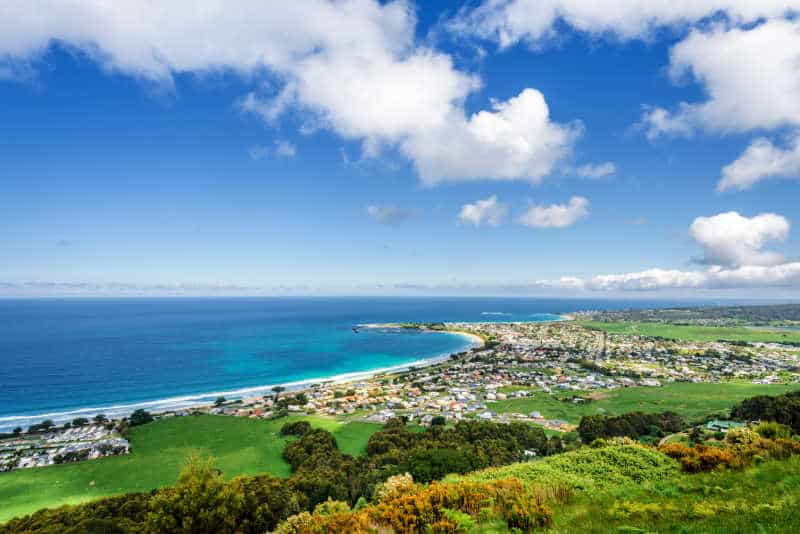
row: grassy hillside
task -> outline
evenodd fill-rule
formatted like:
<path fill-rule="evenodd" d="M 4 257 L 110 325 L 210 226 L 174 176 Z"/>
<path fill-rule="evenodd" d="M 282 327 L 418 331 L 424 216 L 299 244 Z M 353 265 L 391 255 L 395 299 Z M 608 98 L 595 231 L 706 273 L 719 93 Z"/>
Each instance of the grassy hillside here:
<path fill-rule="evenodd" d="M 644 387 L 626 388 L 599 392 L 598 399 L 586 404 L 577 404 L 561 401 L 546 393 L 535 393 L 534 398 L 510 399 L 490 404 L 490 409 L 499 413 L 519 412 L 527 414 L 534 410 L 540 411 L 546 418 L 563 419 L 577 424 L 582 416 L 600 413 L 615 415 L 635 411 L 650 413 L 673 411 L 691 419 L 704 417 L 730 409 L 735 404 L 746 398 L 758 395 L 777 395 L 790 391 L 800 389 L 799 385 L 765 385 L 742 382 L 718 383 L 693 383 L 677 382 L 665 384 L 661 387 Z"/>
<path fill-rule="evenodd" d="M 563 485 L 575 490 L 596 491 L 615 486 L 643 483 L 656 480 L 662 480 L 677 476 L 679 472 L 679 464 L 656 450 L 635 445 L 626 445 L 597 449 L 583 448 L 576 451 L 557 455 L 538 461 L 515 464 L 475 472 L 462 477 L 450 476 L 447 481 L 454 482 L 461 480 L 476 482 L 485 482 L 510 478 L 516 478 L 528 485 L 552 486 Z"/>
<path fill-rule="evenodd" d="M 656 323 L 619 322 L 603 322 L 584 321 L 576 323 L 587 328 L 605 331 L 611 333 L 647 336 L 655 336 L 672 339 L 696 341 L 714 341 L 719 340 L 761 342 L 793 342 L 800 343 L 800 332 L 772 330 L 758 330 L 745 327 L 714 327 L 675 325 Z"/>
<path fill-rule="evenodd" d="M 229 477 L 244 474 L 270 473 L 279 476 L 289 476 L 289 467 L 280 456 L 287 440 L 278 435 L 282 424 L 297 418 L 270 421 L 218 416 L 195 416 L 184 418 L 173 418 L 134 428 L 131 437 L 133 453 L 125 456 L 107 458 L 79 463 L 20 470 L 0 474 L 0 521 L 48 507 L 68 503 L 77 503 L 115 494 L 138 491 L 145 491 L 174 483 L 189 453 L 194 450 L 214 456 L 220 469 Z M 314 426 L 326 429 L 335 435 L 340 449 L 349 454 L 363 453 L 368 437 L 382 425 L 358 422 L 344 423 L 320 417 L 307 418 Z"/>
<path fill-rule="evenodd" d="M 544 487 L 563 484 L 575 490 L 568 502 L 549 502 L 554 518 L 553 533 L 657 532 L 706 533 L 758 532 L 795 533 L 800 520 L 800 456 L 781 461 L 772 461 L 741 471 L 720 471 L 691 475 L 680 472 L 674 462 L 652 450 L 631 446 L 596 449 L 585 449 L 537 461 L 477 472 L 464 477 L 450 477 L 451 482 L 462 480 L 481 482 L 517 477 L 526 485 Z M 472 532 L 508 532 L 504 524 L 499 523 L 478 525 Z"/>

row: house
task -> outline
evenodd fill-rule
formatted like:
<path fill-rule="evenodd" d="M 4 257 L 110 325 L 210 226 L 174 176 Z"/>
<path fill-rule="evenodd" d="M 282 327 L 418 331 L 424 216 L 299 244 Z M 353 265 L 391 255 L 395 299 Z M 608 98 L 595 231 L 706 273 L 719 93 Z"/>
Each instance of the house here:
<path fill-rule="evenodd" d="M 713 420 L 706 423 L 706 428 L 711 431 L 718 432 L 727 432 L 732 429 L 745 427 L 746 425 L 743 423 L 733 421 L 717 420 Z"/>

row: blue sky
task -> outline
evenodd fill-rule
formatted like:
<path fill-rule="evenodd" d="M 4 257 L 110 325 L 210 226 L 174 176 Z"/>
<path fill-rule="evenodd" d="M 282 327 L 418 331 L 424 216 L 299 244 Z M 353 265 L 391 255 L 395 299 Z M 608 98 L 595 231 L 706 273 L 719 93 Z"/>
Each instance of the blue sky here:
<path fill-rule="evenodd" d="M 800 26 L 792 2 L 766 2 L 759 7 L 736 1 L 640 4 L 621 0 L 606 14 L 569 0 L 400 3 L 311 1 L 290 8 L 281 2 L 243 2 L 242 17 L 211 1 L 179 2 L 161 10 L 139 1 L 98 12 L 88 0 L 68 16 L 54 3 L 40 20 L 26 7 L 0 7 L 0 168 L 0 294 L 7 295 L 204 294 L 359 294 L 692 295 L 794 297 L 800 295 L 797 222 L 800 218 L 800 98 Z M 180 19 L 192 5 L 201 14 Z"/>

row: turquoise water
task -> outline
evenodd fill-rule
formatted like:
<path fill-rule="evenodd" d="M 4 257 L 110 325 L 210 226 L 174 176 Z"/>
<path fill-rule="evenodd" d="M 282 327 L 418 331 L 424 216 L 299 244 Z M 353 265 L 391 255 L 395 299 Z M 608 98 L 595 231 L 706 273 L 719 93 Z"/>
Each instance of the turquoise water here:
<path fill-rule="evenodd" d="M 390 329 L 363 329 L 355 333 L 352 326 L 365 323 L 421 321 L 541 321 L 558 319 L 556 314 L 593 307 L 627 307 L 632 303 L 592 301 L 566 301 L 517 299 L 325 298 L 220 298 L 214 299 L 144 299 L 0 300 L 0 430 L 27 425 L 47 417 L 62 421 L 79 415 L 124 414 L 140 406 L 155 410 L 211 401 L 220 393 L 233 398 L 279 384 L 294 383 L 404 365 L 464 350 L 471 345 L 466 337 L 451 334 Z"/>

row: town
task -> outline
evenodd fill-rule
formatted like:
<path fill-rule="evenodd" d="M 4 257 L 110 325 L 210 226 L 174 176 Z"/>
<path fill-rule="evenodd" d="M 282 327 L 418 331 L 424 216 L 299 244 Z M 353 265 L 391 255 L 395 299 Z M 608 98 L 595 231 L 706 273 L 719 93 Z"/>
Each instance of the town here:
<path fill-rule="evenodd" d="M 452 356 L 448 361 L 391 375 L 381 375 L 350 384 L 328 383 L 317 384 L 300 393 L 286 392 L 283 403 L 272 396 L 235 402 L 209 408 L 210 413 L 270 418 L 283 412 L 355 417 L 366 421 L 381 422 L 401 416 L 425 426 L 438 416 L 450 421 L 472 418 L 502 422 L 513 420 L 531 421 L 553 430 L 568 431 L 575 427 L 565 421 L 545 418 L 537 411 L 526 413 L 501 413 L 492 406 L 507 399 L 569 394 L 571 402 L 580 403 L 589 399 L 593 391 L 630 387 L 658 387 L 667 382 L 717 382 L 729 380 L 747 380 L 757 383 L 798 382 L 798 356 L 796 348 L 773 344 L 741 344 L 722 342 L 694 342 L 659 340 L 627 335 L 610 335 L 585 328 L 568 321 L 547 323 L 448 323 L 446 329 L 479 335 L 486 340 L 485 346 Z"/>

